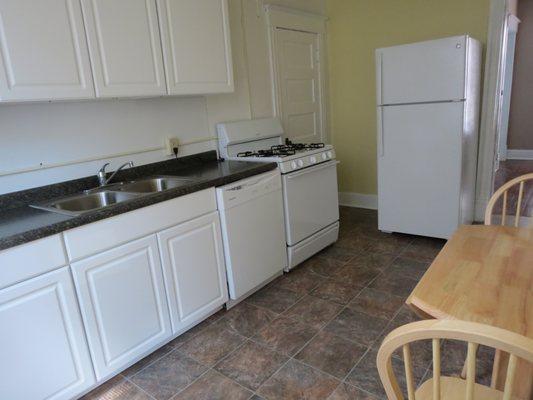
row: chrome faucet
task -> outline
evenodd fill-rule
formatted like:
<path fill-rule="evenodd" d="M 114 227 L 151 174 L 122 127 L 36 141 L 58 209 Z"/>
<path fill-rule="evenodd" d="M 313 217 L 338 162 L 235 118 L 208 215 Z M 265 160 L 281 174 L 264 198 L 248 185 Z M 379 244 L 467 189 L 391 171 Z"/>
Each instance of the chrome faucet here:
<path fill-rule="evenodd" d="M 100 186 L 104 186 L 110 183 L 110 182 L 120 170 L 127 166 L 131 168 L 134 166 L 134 163 L 131 161 L 122 165 L 118 168 L 116 170 L 110 177 L 106 179 L 106 167 L 110 164 L 108 163 L 104 164 L 100 169 L 97 174 L 98 181 Z"/>

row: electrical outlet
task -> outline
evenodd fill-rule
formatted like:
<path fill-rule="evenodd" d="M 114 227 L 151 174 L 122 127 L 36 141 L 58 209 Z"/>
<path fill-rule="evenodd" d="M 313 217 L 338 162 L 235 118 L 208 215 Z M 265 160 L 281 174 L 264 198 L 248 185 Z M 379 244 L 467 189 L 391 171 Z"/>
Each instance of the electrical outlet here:
<path fill-rule="evenodd" d="M 172 156 L 174 155 L 174 151 L 172 150 L 176 147 L 179 147 L 179 139 L 174 137 L 175 138 L 171 138 L 170 137 L 166 138 L 166 145 L 167 155 Z"/>

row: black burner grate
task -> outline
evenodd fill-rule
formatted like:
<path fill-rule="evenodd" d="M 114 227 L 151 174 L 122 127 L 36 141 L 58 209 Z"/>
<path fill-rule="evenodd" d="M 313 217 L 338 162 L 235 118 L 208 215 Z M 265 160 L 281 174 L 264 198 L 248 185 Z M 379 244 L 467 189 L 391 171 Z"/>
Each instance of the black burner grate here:
<path fill-rule="evenodd" d="M 283 157 L 295 155 L 299 151 L 304 151 L 309 150 L 320 149 L 325 147 L 325 143 L 313 143 L 309 144 L 297 143 L 293 143 L 289 140 L 287 138 L 285 144 L 272 146 L 271 149 L 266 150 L 250 151 L 242 152 L 237 154 L 237 157 Z"/>

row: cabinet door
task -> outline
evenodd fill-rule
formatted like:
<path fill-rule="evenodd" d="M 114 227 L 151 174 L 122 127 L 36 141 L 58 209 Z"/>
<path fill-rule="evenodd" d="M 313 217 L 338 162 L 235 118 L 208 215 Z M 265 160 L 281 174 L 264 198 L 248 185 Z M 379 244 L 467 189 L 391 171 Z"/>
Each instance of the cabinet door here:
<path fill-rule="evenodd" d="M 79 0 L 0 0 L 0 100 L 5 101 L 46 100 L 52 99 L 95 98 L 94 90 L 82 16 Z"/>
<path fill-rule="evenodd" d="M 81 319 L 78 308 L 74 289 L 68 267 L 63 268 L 7 288 L 0 291 L 0 398 L 14 400 L 71 399 L 95 383 L 94 375 Z"/>
<path fill-rule="evenodd" d="M 232 92 L 234 89 L 227 0 L 158 0 L 158 8 L 168 89 L 169 94 L 173 95 L 186 94 L 199 94 Z"/>
<path fill-rule="evenodd" d="M 170 323 L 163 279 L 155 235 L 127 244 L 73 264 L 72 268 L 77 289 L 83 318 L 86 326 L 89 345 L 93 359 L 97 378 L 102 379 L 135 361 L 171 336 Z"/>
<path fill-rule="evenodd" d="M 160 37 L 155 0 L 82 0 L 83 8 L 96 91 L 98 97 L 114 97 L 156 95 L 166 94 L 166 85 L 165 81 Z"/>
<path fill-rule="evenodd" d="M 218 212 L 216 212 L 169 229 L 158 234 L 159 243 L 171 313 L 172 324 L 174 333 L 202 319 L 227 301 L 227 286 Z"/>

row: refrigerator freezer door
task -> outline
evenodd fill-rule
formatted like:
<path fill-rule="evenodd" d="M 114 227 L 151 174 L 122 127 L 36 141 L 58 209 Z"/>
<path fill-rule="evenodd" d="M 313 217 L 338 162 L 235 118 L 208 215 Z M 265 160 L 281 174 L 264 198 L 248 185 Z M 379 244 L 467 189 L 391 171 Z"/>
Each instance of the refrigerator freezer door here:
<path fill-rule="evenodd" d="M 378 105 L 397 104 L 406 104 L 428 102 L 459 100 L 465 98 L 465 72 L 467 44 L 469 41 L 467 35 L 448 38 L 386 48 L 377 50 L 376 55 L 377 59 Z"/>
<path fill-rule="evenodd" d="M 423 104 L 381 107 L 381 123 L 383 131 L 377 133 L 382 136 L 381 152 L 378 157 L 379 230 L 408 233 L 433 237 L 447 238 L 458 228 L 460 213 L 461 162 L 462 156 L 462 138 L 464 102 Z"/>

